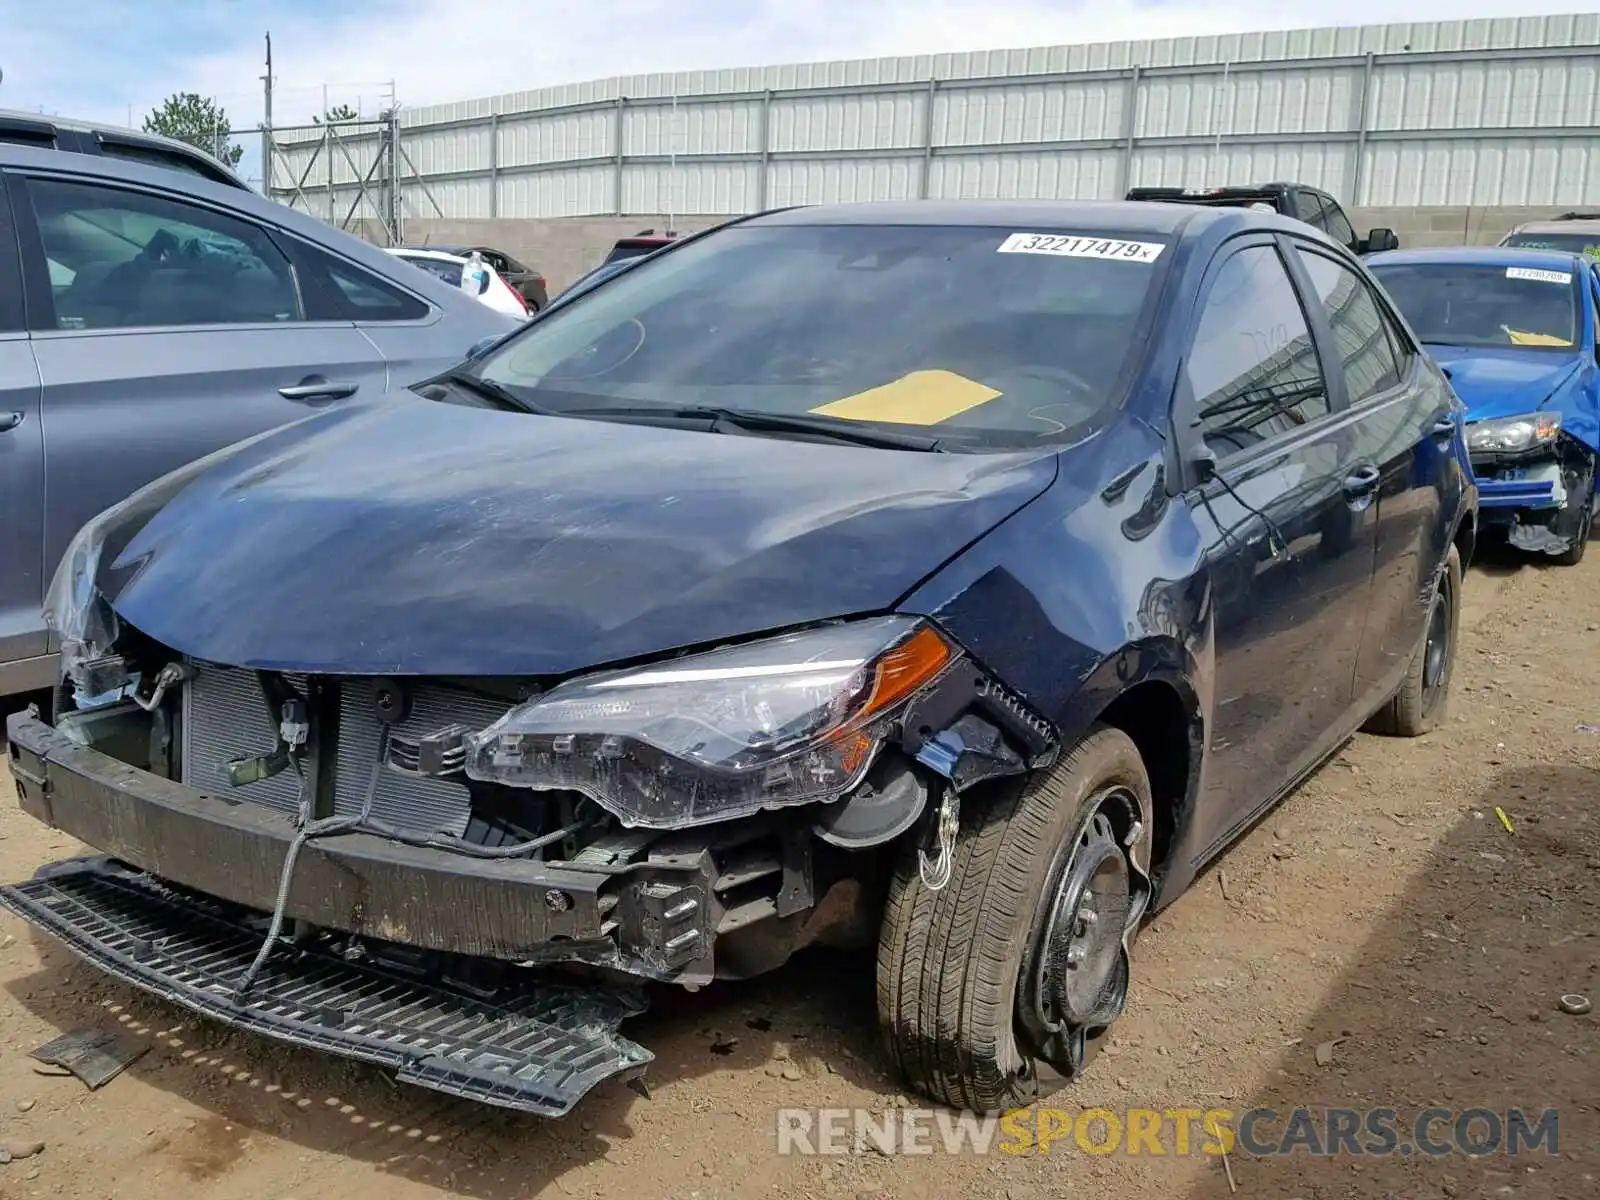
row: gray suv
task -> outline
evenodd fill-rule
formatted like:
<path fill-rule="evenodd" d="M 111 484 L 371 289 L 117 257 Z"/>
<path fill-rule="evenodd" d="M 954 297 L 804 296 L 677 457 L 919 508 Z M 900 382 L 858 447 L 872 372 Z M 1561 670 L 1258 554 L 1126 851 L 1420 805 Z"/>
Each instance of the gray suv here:
<path fill-rule="evenodd" d="M 86 520 L 155 478 L 234 441 L 350 399 L 404 387 L 463 360 L 476 343 L 516 328 L 520 323 L 349 234 L 235 186 L 159 166 L 0 141 L 0 696 L 50 686 L 56 677 L 53 646 L 41 614 L 44 589 L 67 543 Z"/>

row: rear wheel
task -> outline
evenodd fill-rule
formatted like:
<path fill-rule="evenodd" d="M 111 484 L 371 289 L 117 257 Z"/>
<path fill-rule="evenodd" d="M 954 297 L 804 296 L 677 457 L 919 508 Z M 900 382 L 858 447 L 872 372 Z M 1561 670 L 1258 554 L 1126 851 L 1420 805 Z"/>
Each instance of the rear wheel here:
<path fill-rule="evenodd" d="M 1435 728 L 1446 716 L 1459 621 L 1462 566 L 1459 551 L 1453 544 L 1434 587 L 1424 631 L 1399 690 L 1364 726 L 1368 732 L 1410 737 L 1419 736 Z"/>
<path fill-rule="evenodd" d="M 905 852 L 891 885 L 878 951 L 878 1001 L 881 1027 L 891 1058 L 917 1090 L 954 1107 L 989 1113 L 1029 1103 L 1082 1072 L 1126 1003 L 1132 944 L 1149 903 L 1152 800 L 1145 768 L 1133 742 L 1119 730 L 1098 725 L 1048 772 L 969 806 L 955 841 L 950 881 L 936 892 L 922 881 L 914 846 Z"/>

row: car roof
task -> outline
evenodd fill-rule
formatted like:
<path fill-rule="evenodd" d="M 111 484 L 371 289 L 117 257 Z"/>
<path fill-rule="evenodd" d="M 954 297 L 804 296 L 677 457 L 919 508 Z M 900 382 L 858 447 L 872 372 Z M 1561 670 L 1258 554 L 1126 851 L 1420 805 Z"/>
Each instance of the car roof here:
<path fill-rule="evenodd" d="M 1176 235 L 1191 227 L 1198 229 L 1224 223 L 1299 232 L 1303 224 L 1277 215 L 1244 209 L 1213 209 L 1202 206 L 1158 202 L 1108 201 L 931 200 L 927 201 L 887 201 L 808 206 L 777 210 L 750 218 L 745 224 L 776 226 L 793 225 L 836 225 L 1015 226 L 1021 229 L 1047 229 L 1088 233 Z"/>
<path fill-rule="evenodd" d="M 204 163 L 208 171 L 213 169 L 231 181 L 241 190 L 251 190 L 228 165 L 183 141 L 147 131 L 65 117 L 0 108 L 0 124 L 9 124 L 16 127 L 69 131 L 81 134 L 103 134 L 122 142 L 161 148 L 175 155 Z M 49 152 L 62 152 L 42 147 Z"/>
<path fill-rule="evenodd" d="M 1394 250 L 1372 255 L 1365 260 L 1370 269 L 1388 265 L 1407 265 L 1438 264 L 1520 267 L 1570 270 L 1575 256 L 1570 252 L 1520 247 L 1496 246 L 1445 246 Z"/>
<path fill-rule="evenodd" d="M 400 257 L 408 257 L 423 258 L 431 260 L 449 262 L 459 265 L 465 264 L 467 260 L 464 256 L 440 249 L 404 246 L 386 248 L 388 253 Z"/>
<path fill-rule="evenodd" d="M 1528 233 L 1600 233 L 1600 218 L 1590 217 L 1580 217 L 1561 220 L 1543 220 L 1526 222 L 1512 229 L 1511 234 Z"/>

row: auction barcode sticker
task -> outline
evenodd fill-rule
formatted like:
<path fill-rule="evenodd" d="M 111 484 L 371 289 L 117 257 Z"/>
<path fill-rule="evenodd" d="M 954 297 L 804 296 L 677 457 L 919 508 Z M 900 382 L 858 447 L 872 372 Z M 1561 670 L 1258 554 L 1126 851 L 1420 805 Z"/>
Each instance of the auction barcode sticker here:
<path fill-rule="evenodd" d="M 1055 235 L 1017 232 L 1010 235 L 998 248 L 998 253 L 1020 253 L 1103 259 L 1147 264 L 1155 262 L 1165 247 L 1159 243 L 1100 238 L 1072 235 Z"/>
<path fill-rule="evenodd" d="M 1572 281 L 1571 273 L 1551 270 L 1511 267 L 1506 270 L 1506 278 L 1565 285 L 1569 285 Z"/>

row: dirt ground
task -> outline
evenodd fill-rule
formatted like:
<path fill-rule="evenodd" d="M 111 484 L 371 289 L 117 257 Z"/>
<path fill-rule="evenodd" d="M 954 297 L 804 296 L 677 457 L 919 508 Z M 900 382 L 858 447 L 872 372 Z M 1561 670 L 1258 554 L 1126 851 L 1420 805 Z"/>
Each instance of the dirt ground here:
<path fill-rule="evenodd" d="M 397 1086 L 385 1074 L 232 1034 L 108 982 L 18 921 L 0 914 L 0 1143 L 43 1141 L 43 1153 L 0 1166 L 0 1196 L 254 1200 L 581 1197 L 706 1200 L 758 1197 L 1160 1197 L 1164 1200 L 1330 1200 L 1600 1196 L 1600 1015 L 1570 1016 L 1556 1006 L 1561 993 L 1600 994 L 1600 736 L 1576 728 L 1600 721 L 1600 554 L 1573 570 L 1494 560 L 1470 571 L 1451 722 L 1414 743 L 1359 736 L 1154 923 L 1142 939 L 1131 1009 L 1093 1073 L 1056 1103 L 1111 1108 L 1394 1107 L 1404 1123 L 1423 1108 L 1560 1110 L 1556 1154 L 1273 1158 L 1082 1153 L 1069 1138 L 1046 1154 L 784 1157 L 776 1153 L 775 1110 L 787 1107 L 897 1108 L 907 1102 L 876 1050 L 871 959 L 815 955 L 764 981 L 663 998 L 628 1031 L 658 1053 L 649 1100 L 617 1084 L 598 1089 L 569 1120 L 549 1124 Z M 100 1091 L 37 1073 L 28 1052 L 69 1028 L 122 1026 L 151 1040 L 150 1052 Z M 0 877 L 14 880 L 75 849 L 0 800 Z"/>

